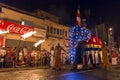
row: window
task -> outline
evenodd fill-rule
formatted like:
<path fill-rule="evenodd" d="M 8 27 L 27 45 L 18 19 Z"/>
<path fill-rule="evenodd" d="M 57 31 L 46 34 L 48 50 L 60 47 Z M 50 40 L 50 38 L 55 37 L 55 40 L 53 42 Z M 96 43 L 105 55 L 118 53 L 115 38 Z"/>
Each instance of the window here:
<path fill-rule="evenodd" d="M 62 35 L 62 30 L 60 28 L 60 35 Z"/>
<path fill-rule="evenodd" d="M 57 29 L 57 33 L 59 36 L 59 29 Z"/>
<path fill-rule="evenodd" d="M 56 28 L 54 28 L 54 34 L 56 34 Z"/>
<path fill-rule="evenodd" d="M 53 27 L 50 27 L 50 33 L 53 33 Z"/>
<path fill-rule="evenodd" d="M 2 13 L 2 8 L 0 6 L 0 13 Z"/>
<path fill-rule="evenodd" d="M 47 31 L 49 34 L 49 26 L 47 26 Z"/>
<path fill-rule="evenodd" d="M 63 30 L 63 37 L 64 35 L 64 28 Z"/>
<path fill-rule="evenodd" d="M 65 31 L 65 36 L 67 36 L 67 31 Z"/>

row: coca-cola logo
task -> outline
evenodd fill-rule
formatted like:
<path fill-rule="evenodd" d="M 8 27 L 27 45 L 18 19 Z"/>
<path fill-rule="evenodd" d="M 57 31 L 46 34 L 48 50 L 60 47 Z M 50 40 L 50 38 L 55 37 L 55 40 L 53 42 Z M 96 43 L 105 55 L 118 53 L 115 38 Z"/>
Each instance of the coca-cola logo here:
<path fill-rule="evenodd" d="M 7 30 L 9 30 L 11 32 L 20 34 L 24 34 L 28 32 L 33 31 L 33 28 L 20 26 L 20 25 L 11 24 L 7 26 Z"/>

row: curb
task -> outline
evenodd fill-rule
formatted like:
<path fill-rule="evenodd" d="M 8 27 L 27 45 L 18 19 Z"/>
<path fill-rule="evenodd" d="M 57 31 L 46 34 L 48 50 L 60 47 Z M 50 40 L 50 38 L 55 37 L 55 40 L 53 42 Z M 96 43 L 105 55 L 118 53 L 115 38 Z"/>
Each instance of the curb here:
<path fill-rule="evenodd" d="M 36 67 L 24 67 L 10 68 L 0 68 L 0 72 L 7 72 L 16 71 L 29 70 L 42 69 L 52 69 L 48 66 L 38 66 Z M 90 70 L 99 69 L 103 69 L 100 67 L 94 67 L 88 68 L 76 69 L 72 69 L 72 66 L 70 65 L 63 65 L 62 68 L 63 70 L 76 71 L 83 71 Z M 114 67 L 112 68 L 120 68 L 119 66 L 120 66 L 120 65 L 116 65 L 111 67 Z M 115 70 L 116 70 L 117 69 L 115 69 Z"/>
<path fill-rule="evenodd" d="M 23 67 L 11 68 L 2 68 L 1 67 L 0 72 L 6 72 L 17 71 L 28 70 L 41 69 L 49 69 L 49 66 L 44 66 L 40 67 Z"/>

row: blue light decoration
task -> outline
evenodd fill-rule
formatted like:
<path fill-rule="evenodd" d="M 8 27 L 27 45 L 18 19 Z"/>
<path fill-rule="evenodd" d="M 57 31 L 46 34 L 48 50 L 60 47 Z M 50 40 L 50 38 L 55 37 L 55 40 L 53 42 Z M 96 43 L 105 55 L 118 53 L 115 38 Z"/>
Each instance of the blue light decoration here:
<path fill-rule="evenodd" d="M 76 48 L 74 46 L 80 41 L 84 41 L 88 40 L 91 36 L 91 34 L 90 30 L 76 25 L 77 26 L 72 26 L 72 28 L 70 30 L 69 35 L 70 33 L 68 41 L 69 51 L 70 56 L 69 57 L 70 63 L 72 63 L 73 64 L 75 57 L 76 52 L 75 54 L 76 50 Z"/>

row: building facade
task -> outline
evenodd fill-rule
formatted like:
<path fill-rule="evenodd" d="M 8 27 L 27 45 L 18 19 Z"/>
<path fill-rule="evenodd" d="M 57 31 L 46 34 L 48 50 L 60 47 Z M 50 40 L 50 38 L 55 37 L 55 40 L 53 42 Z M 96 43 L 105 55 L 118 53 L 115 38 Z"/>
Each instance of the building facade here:
<path fill-rule="evenodd" d="M 34 43 L 38 42 L 40 40 L 45 40 L 45 41 L 37 47 L 41 50 L 45 49 L 49 52 L 51 47 L 54 46 L 59 42 L 63 47 L 68 45 L 67 42 L 68 37 L 69 35 L 69 31 L 70 27 L 59 24 L 54 21 L 52 21 L 48 19 L 43 19 L 39 17 L 41 16 L 37 15 L 37 17 L 35 14 L 24 11 L 10 6 L 0 3 L 1 7 L 0 8 L 1 12 L 0 13 L 0 24 L 3 24 L 4 22 L 4 26 L 0 28 L 0 29 L 4 27 L 5 26 L 7 31 L 8 29 L 10 32 L 6 34 L 1 34 L 0 36 L 4 37 L 3 46 L 8 47 L 19 47 L 17 46 L 23 47 L 25 46 L 29 48 L 30 49 L 34 49 Z M 21 35 L 23 35 L 24 34 L 20 33 L 21 29 L 24 33 L 26 31 L 26 27 L 28 32 L 29 31 L 28 29 L 35 31 L 37 32 L 33 35 L 23 40 L 21 40 Z M 12 29 L 13 31 L 13 32 L 11 31 Z M 9 27 L 11 28 L 8 28 Z M 19 32 L 16 32 L 17 31 Z"/>
<path fill-rule="evenodd" d="M 105 24 L 102 24 L 98 25 L 94 25 L 96 26 L 92 29 L 91 30 L 92 34 L 98 37 L 103 41 L 108 41 L 108 32 L 105 26 Z"/>
<path fill-rule="evenodd" d="M 100 25 L 96 25 L 95 28 L 94 28 L 91 30 L 92 34 L 98 37 L 102 40 L 103 43 L 104 41 L 107 42 L 107 43 L 109 47 L 110 51 L 110 53 L 112 49 L 116 46 L 114 40 L 114 27 L 112 26 L 105 26 L 105 24 L 98 24 Z"/>

